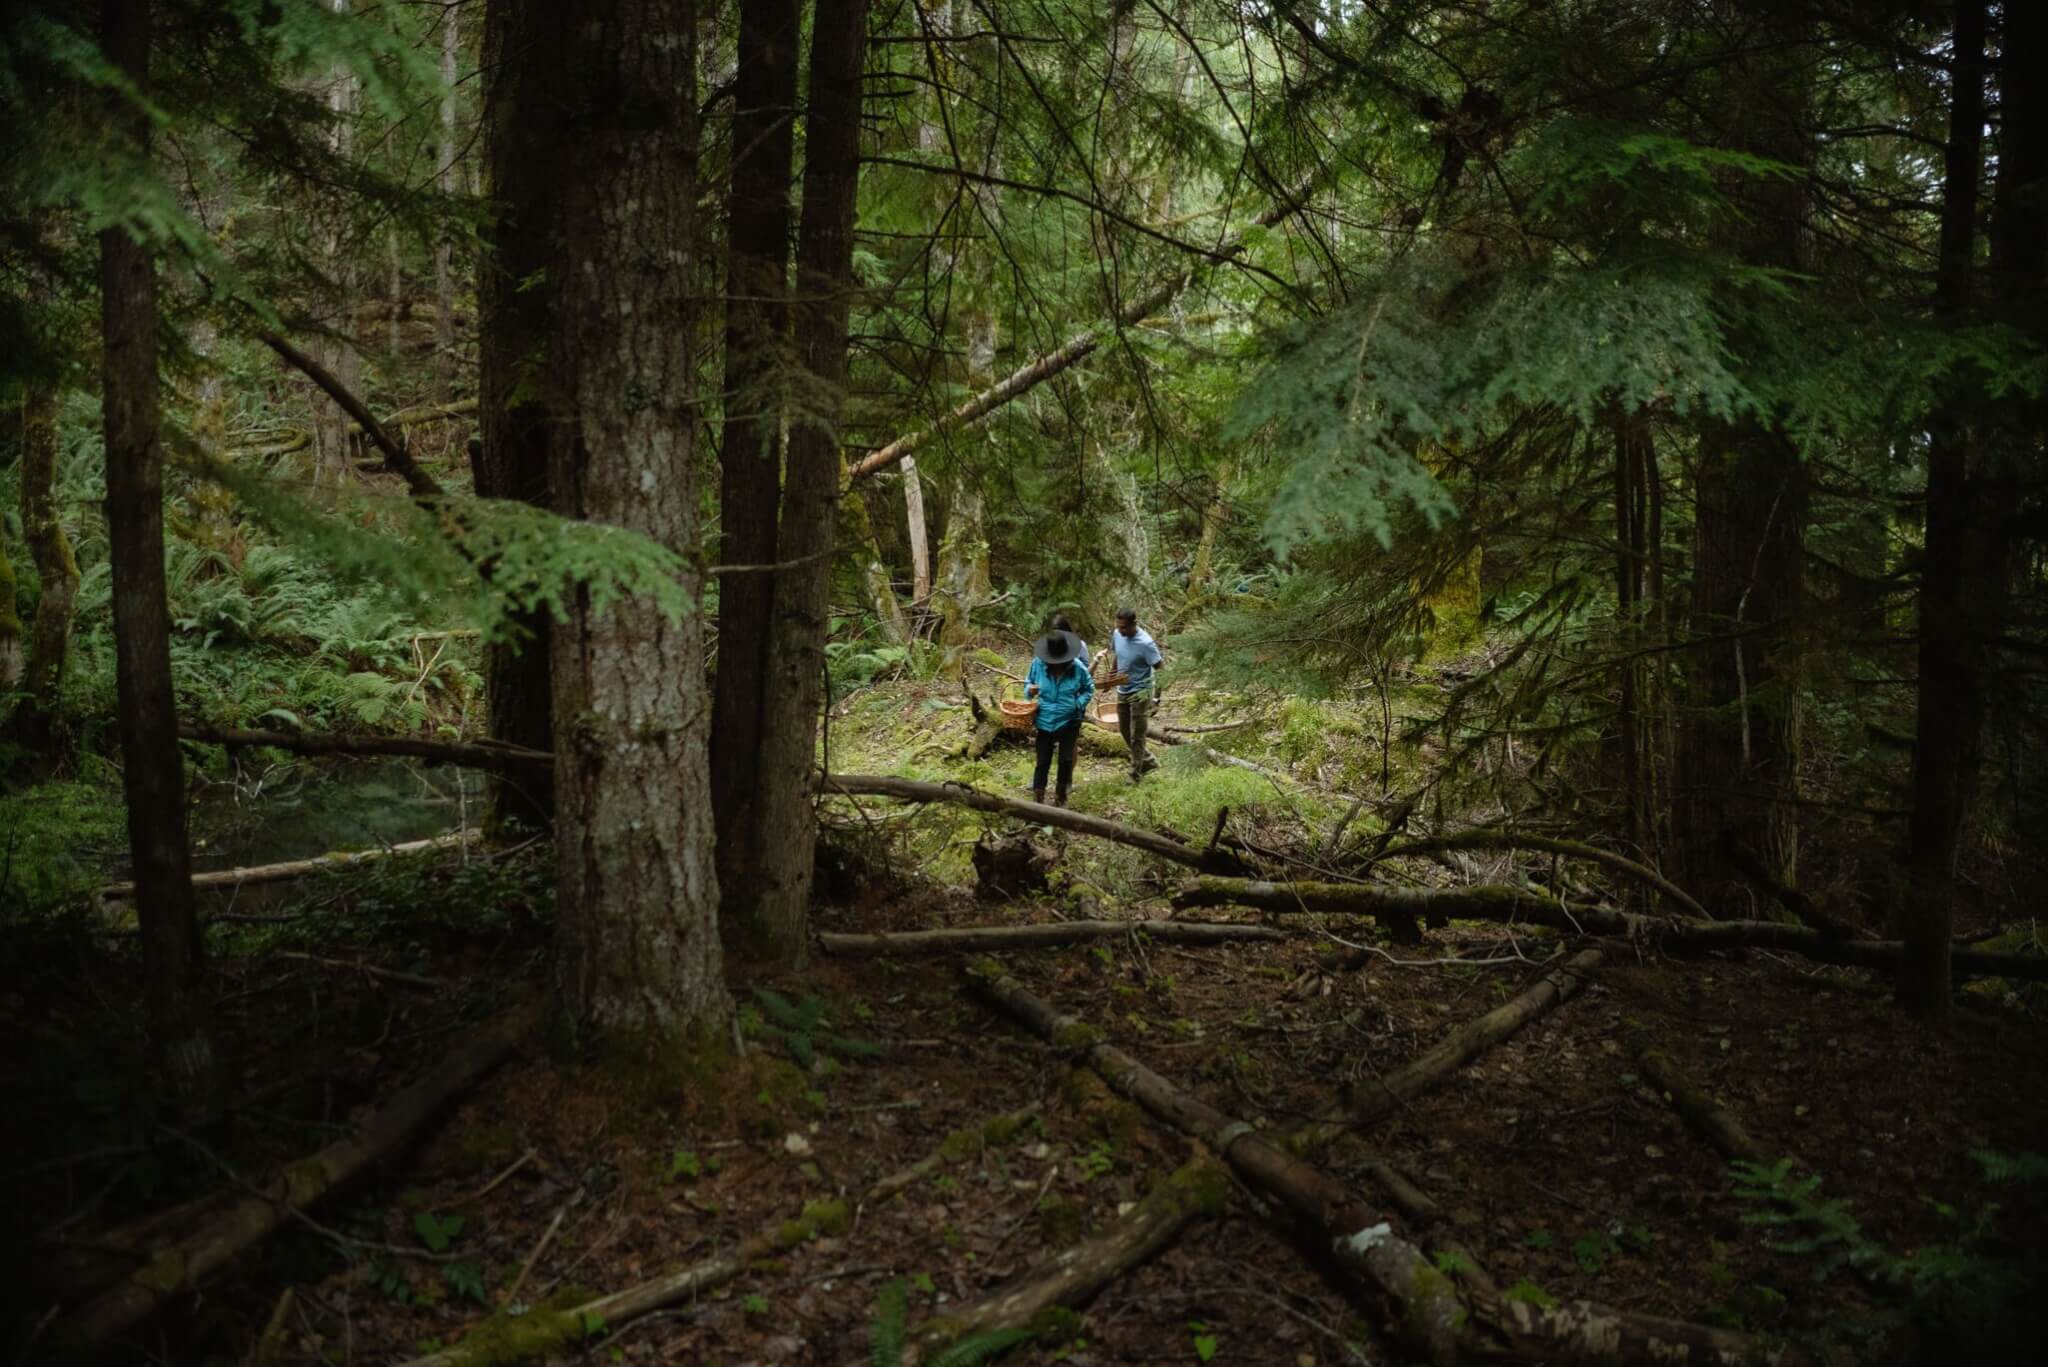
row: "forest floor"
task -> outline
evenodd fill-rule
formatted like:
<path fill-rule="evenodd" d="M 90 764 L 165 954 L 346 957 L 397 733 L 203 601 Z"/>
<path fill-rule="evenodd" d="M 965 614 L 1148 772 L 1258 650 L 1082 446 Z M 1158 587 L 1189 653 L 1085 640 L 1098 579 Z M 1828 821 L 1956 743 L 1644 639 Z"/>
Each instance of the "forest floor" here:
<path fill-rule="evenodd" d="M 239 1262 L 139 1347 L 135 1361 L 246 1363 L 281 1303 L 267 1363 L 387 1363 L 454 1343 L 508 1300 L 559 1306 L 647 1279 L 795 1219 L 808 1203 L 846 1200 L 845 1216 L 709 1294 L 623 1326 L 563 1361 L 862 1362 L 883 1287 L 908 1278 L 910 1323 L 977 1297 L 1108 1224 L 1192 1154 L 1191 1146 L 963 992 L 957 960 L 822 957 L 799 978 L 733 982 L 752 1043 L 710 1088 L 679 1067 L 557 1064 L 537 1040 L 467 1093 L 432 1137 Z M 1931 1322 L 1982 1331 L 1998 1282 L 2041 1267 L 2040 1188 L 1993 1184 L 1973 1151 L 2019 1159 L 2048 1133 L 2048 1024 L 2019 1003 L 1971 999 L 1948 1034 L 1928 1035 L 1901 1019 L 1867 976 L 1762 954 L 1687 962 L 1610 955 L 1588 989 L 1320 1161 L 1377 1204 L 1366 1161 L 1388 1161 L 1442 1204 L 1451 1230 L 1503 1286 L 1800 1338 L 1834 1361 L 1892 1360 Z M 537 849 L 504 857 L 401 861 L 299 885 L 286 902 L 215 912 L 213 965 L 242 1080 L 223 1117 L 198 1131 L 163 1123 L 112 1042 L 134 1038 L 135 963 L 79 924 L 29 943 L 0 1005 L 0 1028 L 26 1043 L 0 1061 L 11 1116 L 1 1199 L 60 1242 L 257 1173 L 328 1141 L 361 1109 L 429 1066 L 465 1028 L 545 985 L 545 863 Z M 1331 971 L 1327 937 L 1197 948 L 1130 939 L 1005 956 L 1024 984 L 1228 1114 L 1276 1132 L 1317 1116 L 1538 978 L 1564 939 L 1454 921 L 1417 946 L 1388 946 L 1334 917 L 1327 930 L 1381 948 L 1360 971 Z M 1374 1307 L 1355 1300 L 1241 1191 L 1046 1340 L 1008 1361 L 1322 1363 L 1403 1361 Z M 1070 840 L 1053 896 L 991 903 L 962 885 L 972 835 L 1002 821 L 959 811 L 902 812 L 834 803 L 848 857 L 821 880 L 820 930 L 865 932 L 1166 914 L 1162 881 L 1134 852 Z M 933 691 L 907 684 L 858 694 L 834 719 L 835 771 L 946 772 L 996 786 L 1022 784 L 1024 755 L 1004 747 L 973 767 L 944 760 L 967 726 Z M 1170 757 L 1163 780 L 1132 788 L 1115 758 L 1083 755 L 1076 805 L 1143 824 L 1196 826 L 1222 802 L 1268 801 L 1268 824 L 1324 822 L 1265 778 Z M 1744 1197 L 1729 1168 L 1636 1073 L 1630 1045 L 1645 1035 L 1817 1190 Z M 882 1050 L 793 1049 L 769 1027 L 797 1017 Z M 945 1148 L 953 1160 L 883 1203 L 859 1205 L 867 1185 Z M 1913 1317 L 1870 1274 L 1915 1253 L 1923 1278 Z M 1025 1107 L 1032 1121 L 996 1142 L 946 1141 Z M 34 1277 L 12 1289 L 30 1323 L 47 1289 Z M 2002 1361 L 2000 1340 L 1979 1338 L 1961 1360 Z M 1755 1222 L 1797 1206 L 1812 1218 L 1790 1229 Z"/>

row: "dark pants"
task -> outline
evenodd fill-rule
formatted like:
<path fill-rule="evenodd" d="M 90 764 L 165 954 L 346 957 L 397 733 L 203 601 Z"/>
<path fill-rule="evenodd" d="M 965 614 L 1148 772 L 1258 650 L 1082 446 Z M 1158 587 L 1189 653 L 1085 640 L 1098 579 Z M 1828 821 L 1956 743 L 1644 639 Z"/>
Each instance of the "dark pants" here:
<path fill-rule="evenodd" d="M 1119 695 L 1117 699 L 1119 729 L 1128 749 L 1131 774 L 1134 780 L 1158 765 L 1147 749 L 1149 721 L 1154 697 L 1149 689 L 1128 695 Z"/>
<path fill-rule="evenodd" d="M 1079 717 L 1059 731 L 1037 730 L 1036 735 L 1036 760 L 1032 784 L 1033 791 L 1044 791 L 1055 745 L 1058 751 L 1057 791 L 1063 793 L 1070 789 L 1075 761 L 1076 746 L 1082 722 Z"/>

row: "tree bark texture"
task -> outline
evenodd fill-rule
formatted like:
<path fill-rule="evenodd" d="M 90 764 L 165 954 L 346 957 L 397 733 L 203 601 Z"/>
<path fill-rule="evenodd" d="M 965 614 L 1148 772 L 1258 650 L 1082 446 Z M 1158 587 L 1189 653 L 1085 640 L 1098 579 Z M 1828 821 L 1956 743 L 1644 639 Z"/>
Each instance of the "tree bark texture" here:
<path fill-rule="evenodd" d="M 567 10 L 560 31 L 565 74 L 558 89 L 572 133 L 554 180 L 561 221 L 557 253 L 547 270 L 557 289 L 552 367 L 556 406 L 550 426 L 550 476 L 558 513 L 642 533 L 686 556 L 682 593 L 694 603 L 701 591 L 691 358 L 697 288 L 695 47 L 696 15 L 689 0 L 604 0 Z M 552 633 L 561 988 L 571 1025 L 600 1033 L 673 1038 L 698 1026 L 722 1033 L 732 1007 L 722 981 L 707 765 L 708 705 L 701 616 L 693 610 L 672 619 L 652 602 L 630 597 L 596 605 L 581 592 Z"/>
<path fill-rule="evenodd" d="M 777 560 L 790 567 L 775 574 L 760 754 L 758 897 L 750 908 L 761 947 L 780 965 L 800 967 L 809 955 L 808 914 L 816 837 L 817 730 L 822 708 L 833 550 L 842 485 L 838 430 L 845 390 L 866 41 L 867 0 L 844 0 L 814 15 L 802 204 L 797 253 L 798 302 L 793 319 L 797 351 L 813 397 L 811 410 L 793 415 L 789 428 L 786 483 L 777 538 Z"/>
<path fill-rule="evenodd" d="M 184 784 L 169 653 L 169 619 L 166 595 L 155 263 L 151 248 L 117 224 L 99 233 L 108 536 L 127 826 L 147 980 L 146 999 L 153 1047 L 175 1092 L 204 1106 L 214 1090 L 219 1070 L 204 995 L 203 958 L 190 879 Z M 138 89 L 147 89 L 150 19 L 149 0 L 105 0 L 102 42 L 106 53 Z M 114 96 L 108 122 L 140 157 L 148 155 L 149 117 L 122 95 Z"/>
<path fill-rule="evenodd" d="M 1900 1007 L 1919 1019 L 1937 1022 L 1949 1015 L 1951 982 L 1948 964 L 1957 860 L 1963 824 L 1981 761 L 1984 697 L 1979 632 L 1965 567 L 1975 519 L 1969 467 L 1970 427 L 1959 396 L 1943 406 L 1930 424 L 1922 581 L 1917 603 L 1916 715 L 1901 931 L 1906 950 L 1900 957 L 1896 989 Z M 1985 0 L 1956 0 L 1954 12 L 1950 119 L 1937 260 L 1936 316 L 1951 327 L 1968 325 L 1982 156 L 1986 21 Z"/>
<path fill-rule="evenodd" d="M 1642 1074 L 1664 1097 L 1690 1128 L 1728 1159 L 1764 1165 L 1771 1158 L 1731 1113 L 1707 1094 L 1698 1091 L 1670 1057 L 1642 1036 L 1632 1042 L 1632 1053 Z"/>
<path fill-rule="evenodd" d="M 969 971 L 970 989 L 1070 1056 L 1093 1067 L 1112 1087 L 1185 1134 L 1208 1144 L 1246 1185 L 1269 1198 L 1327 1244 L 1342 1269 L 1388 1306 L 1394 1330 L 1413 1356 L 1436 1364 L 1492 1356 L 1510 1347 L 1518 1354 L 1570 1361 L 1621 1364 L 1740 1364 L 1794 1360 L 1750 1336 L 1579 1301 L 1543 1305 L 1492 1299 L 1475 1286 L 1457 1284 L 1377 1211 L 1343 1183 L 1289 1153 L 1253 1128 L 1179 1089 L 1139 1060 L 1102 1040 L 1094 1029 L 1032 994 L 994 960 L 982 960 Z"/>
<path fill-rule="evenodd" d="M 906 456 L 902 462 L 902 478 L 913 586 L 913 602 L 922 603 L 929 599 L 932 591 L 931 568 L 927 523 L 922 482 L 914 457 Z"/>
<path fill-rule="evenodd" d="M 311 213 L 320 237 L 326 288 L 318 306 L 320 330 L 308 339 L 307 348 L 315 362 L 350 392 L 360 388 L 360 358 L 350 333 L 356 322 L 357 269 L 345 201 L 336 196 L 324 196 L 313 203 Z M 337 485 L 351 477 L 353 444 L 346 410 L 326 393 L 316 392 L 311 399 L 314 475 L 318 482 Z M 330 152 L 340 160 L 349 157 L 358 95 L 356 74 L 347 64 L 337 63 L 328 73 L 324 97 L 329 116 L 327 139 Z M 322 0 L 337 14 L 348 13 L 353 0 Z"/>
<path fill-rule="evenodd" d="M 436 187 L 442 196 L 451 197 L 457 192 L 456 85 L 462 8 L 460 0 L 448 0 L 442 12 L 440 41 L 440 76 L 444 89 L 440 103 Z M 436 322 L 434 368 L 437 396 L 444 403 L 452 400 L 455 374 L 454 285 L 452 265 L 453 239 L 445 231 L 436 237 L 434 251 Z"/>
<path fill-rule="evenodd" d="M 492 214 L 479 255 L 480 441 L 471 448 L 473 484 L 477 495 L 552 507 L 548 470 L 549 343 L 559 282 L 545 274 L 554 246 L 552 165 L 572 155 L 566 123 L 555 94 L 559 45 L 550 7 L 519 0 L 488 0 L 484 13 L 483 161 Z M 484 662 L 491 740 L 535 750 L 552 751 L 551 622 L 544 611 L 515 615 L 512 639 L 486 644 Z M 531 772 L 492 779 L 486 828 L 496 834 L 515 824 L 546 830 L 555 814 L 551 772 Z"/>
<path fill-rule="evenodd" d="M 781 493 L 780 437 L 788 366 L 790 202 L 800 37 L 798 0 L 743 0 L 739 7 L 732 129 L 724 340 L 723 419 L 720 449 L 720 558 L 725 563 L 754 564 L 776 562 Z M 727 576 L 719 585 L 718 652 L 713 706 L 711 787 L 718 835 L 718 867 L 729 939 L 751 920 L 762 863 L 758 810 L 769 648 L 776 575 Z"/>
<path fill-rule="evenodd" d="M 1796 806 L 1804 668 L 1798 627 L 1805 606 L 1804 545 L 1810 498 L 1808 471 L 1792 439 L 1766 418 L 1753 415 L 1709 424 L 1702 435 L 1694 479 L 1695 513 L 1689 629 L 1702 642 L 1687 655 L 1687 690 L 1675 757 L 1675 877 L 1716 916 L 1752 916 L 1755 902 L 1730 852 L 1738 846 L 1752 851 L 1785 884 L 1796 884 Z M 1726 104 L 1712 133 L 1727 145 L 1801 169 L 1788 176 L 1750 176 L 1735 191 L 1743 213 L 1724 234 L 1722 248 L 1745 265 L 1797 273 L 1810 270 L 1805 175 L 1813 156 L 1810 73 L 1797 53 L 1811 37 L 1810 21 L 1788 9 L 1760 20 L 1758 48 L 1727 63 Z M 1735 355 L 1769 358 L 1771 324 L 1739 316 L 1728 339 Z M 1743 305 L 1762 314 L 1771 306 L 1752 296 Z"/>
<path fill-rule="evenodd" d="M 109 1291 L 73 1311 L 51 1328 L 50 1343 L 77 1351 L 101 1347 L 175 1300 L 194 1291 L 205 1277 L 285 1224 L 289 1219 L 401 1145 L 468 1085 L 506 1058 L 538 1021 L 537 1011 L 523 1007 L 486 1026 L 372 1114 L 351 1134 L 269 1176 L 255 1191 L 219 1203 L 196 1230 L 153 1252 L 146 1264 Z"/>

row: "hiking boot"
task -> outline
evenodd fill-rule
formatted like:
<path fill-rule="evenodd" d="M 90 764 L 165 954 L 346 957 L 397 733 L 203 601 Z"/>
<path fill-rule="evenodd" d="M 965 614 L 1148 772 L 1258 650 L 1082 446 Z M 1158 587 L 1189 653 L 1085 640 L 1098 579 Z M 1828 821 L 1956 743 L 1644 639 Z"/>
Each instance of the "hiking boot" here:
<path fill-rule="evenodd" d="M 1034 803 L 1041 804 L 1045 803 L 1045 789 L 1041 788 L 1031 789 L 1031 799 Z"/>
<path fill-rule="evenodd" d="M 1069 794 L 1067 789 L 1058 789 L 1055 795 L 1053 805 L 1058 808 L 1066 808 L 1068 805 L 1068 800 Z"/>

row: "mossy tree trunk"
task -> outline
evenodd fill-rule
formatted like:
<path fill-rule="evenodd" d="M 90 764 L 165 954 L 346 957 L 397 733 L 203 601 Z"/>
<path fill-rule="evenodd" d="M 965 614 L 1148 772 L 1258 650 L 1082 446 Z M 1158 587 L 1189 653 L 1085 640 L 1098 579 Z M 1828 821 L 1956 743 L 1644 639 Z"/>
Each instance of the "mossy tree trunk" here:
<path fill-rule="evenodd" d="M 218 1065 L 205 1001 L 202 951 L 191 884 L 183 773 L 172 684 L 164 560 L 163 457 L 160 426 L 157 278 L 152 248 L 119 223 L 99 233 L 108 536 L 127 823 L 147 984 L 145 992 L 152 1044 L 174 1093 L 203 1109 L 216 1092 Z M 150 20 L 149 0 L 105 0 L 103 50 L 136 90 L 147 91 Z M 147 164 L 150 118 L 126 92 L 111 96 L 107 125 L 137 165 Z"/>
<path fill-rule="evenodd" d="M 490 75 L 483 120 L 484 164 L 493 215 L 485 228 L 478 283 L 480 326 L 480 441 L 470 449 L 476 494 L 550 507 L 547 418 L 551 381 L 547 369 L 557 284 L 545 274 L 553 249 L 553 163 L 569 156 L 568 127 L 554 94 L 555 68 L 551 23 L 538 7 L 515 0 L 491 0 L 484 12 L 483 68 Z M 552 750 L 549 617 L 536 611 L 515 617 L 513 639 L 485 647 L 490 738 L 534 750 Z M 491 777 L 488 828 L 498 833 L 514 822 L 544 830 L 553 819 L 552 775 L 544 770 Z"/>
<path fill-rule="evenodd" d="M 452 196 L 456 191 L 458 158 L 455 97 L 462 9 L 461 0 L 451 0 L 443 6 L 440 40 L 440 74 L 444 89 L 440 103 L 436 185 L 442 196 Z M 434 255 L 436 303 L 436 346 L 434 364 L 437 397 L 443 403 L 453 400 L 455 365 L 453 238 L 446 230 L 436 236 Z M 398 301 L 394 290 L 394 336 Z"/>
<path fill-rule="evenodd" d="M 558 512 L 653 537 L 687 558 L 680 588 L 692 603 L 698 598 L 698 492 L 693 437 L 697 420 L 690 353 L 702 272 L 693 216 L 697 191 L 696 12 L 689 0 L 595 0 L 561 10 L 554 34 L 563 69 L 555 90 L 570 126 L 553 187 L 561 213 L 557 252 L 547 268 L 557 292 L 551 371 L 558 391 L 550 434 L 550 475 Z M 708 773 L 708 705 L 701 617 L 693 610 L 673 619 L 645 597 L 627 597 L 599 611 L 581 594 L 552 632 L 559 868 L 560 984 L 569 1025 L 581 1033 L 668 1040 L 707 1030 L 722 1038 L 733 1010 L 722 980 Z M 536 20 L 556 10 L 552 0 L 524 0 Z"/>
<path fill-rule="evenodd" d="M 775 562 L 781 495 L 780 438 L 787 360 L 790 199 L 800 42 L 798 0 L 744 0 L 739 7 L 728 216 L 720 502 L 720 559 L 729 565 Z M 727 574 L 719 584 L 718 655 L 713 704 L 711 789 L 718 840 L 718 868 L 729 934 L 749 922 L 763 874 L 759 808 L 771 623 L 777 577 L 767 573 Z"/>

